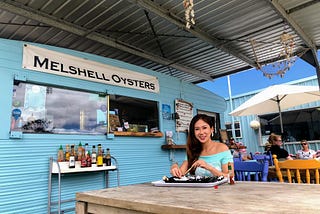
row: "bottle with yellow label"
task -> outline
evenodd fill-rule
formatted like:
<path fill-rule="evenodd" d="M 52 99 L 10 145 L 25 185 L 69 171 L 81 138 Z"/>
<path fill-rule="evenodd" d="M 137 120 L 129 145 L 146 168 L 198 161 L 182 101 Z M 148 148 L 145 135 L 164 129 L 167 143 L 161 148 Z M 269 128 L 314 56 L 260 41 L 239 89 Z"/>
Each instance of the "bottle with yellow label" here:
<path fill-rule="evenodd" d="M 102 167 L 103 165 L 103 157 L 102 148 L 101 144 L 98 144 L 98 152 L 97 161 L 97 165 L 98 167 Z"/>
<path fill-rule="evenodd" d="M 64 157 L 65 155 L 65 161 L 67 161 L 68 162 L 70 158 L 70 148 L 69 144 L 66 144 L 66 149 Z"/>

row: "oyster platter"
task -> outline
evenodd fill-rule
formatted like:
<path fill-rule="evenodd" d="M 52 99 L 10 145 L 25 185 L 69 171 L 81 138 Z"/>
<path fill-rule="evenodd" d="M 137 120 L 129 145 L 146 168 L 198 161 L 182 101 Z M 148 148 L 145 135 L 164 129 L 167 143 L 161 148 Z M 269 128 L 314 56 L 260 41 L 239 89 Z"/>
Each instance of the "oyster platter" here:
<path fill-rule="evenodd" d="M 176 177 L 171 177 L 163 176 L 162 180 L 152 182 L 153 185 L 156 186 L 176 187 L 212 187 L 223 184 L 223 183 L 227 183 L 227 178 L 223 176 L 215 176 L 211 177 L 205 176 L 184 176 L 180 178 Z"/>

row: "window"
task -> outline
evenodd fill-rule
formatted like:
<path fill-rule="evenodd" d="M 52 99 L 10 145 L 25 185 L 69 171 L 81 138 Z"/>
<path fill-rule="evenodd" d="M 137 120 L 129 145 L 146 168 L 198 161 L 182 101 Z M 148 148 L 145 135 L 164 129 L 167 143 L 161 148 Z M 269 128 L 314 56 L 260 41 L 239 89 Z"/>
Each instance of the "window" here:
<path fill-rule="evenodd" d="M 21 83 L 14 85 L 12 111 L 11 131 L 21 131 L 25 133 L 37 133 L 80 134 L 105 134 L 107 130 L 107 100 L 105 96 L 99 96 L 99 94 L 47 86 L 25 83 Z"/>
<path fill-rule="evenodd" d="M 159 118 L 158 113 L 158 102 L 124 96 L 100 94 L 56 87 L 33 84 L 20 82 L 14 85 L 13 94 L 11 125 L 10 131 L 21 131 L 24 133 L 42 133 L 65 134 L 104 134 L 107 132 L 108 114 L 108 101 L 110 110 L 109 115 L 110 131 L 122 131 L 139 132 L 158 131 Z"/>
<path fill-rule="evenodd" d="M 241 128 L 240 123 L 239 121 L 235 121 L 234 124 L 235 138 L 242 138 Z M 226 123 L 225 125 L 228 135 L 229 138 L 233 136 L 232 131 L 233 130 L 232 127 L 232 123 Z"/>
<path fill-rule="evenodd" d="M 117 126 L 121 131 L 140 132 L 155 132 L 159 131 L 159 121 L 158 102 L 154 101 L 136 98 L 126 96 L 114 95 L 110 95 L 110 110 L 114 111 L 115 115 L 113 116 L 117 122 L 116 122 L 115 126 L 111 124 L 112 131 L 117 131 Z"/>
<path fill-rule="evenodd" d="M 282 112 L 283 129 L 284 131 L 283 136 L 283 140 L 288 142 L 292 142 L 299 141 L 303 139 L 310 140 L 320 140 L 320 108 L 309 108 L 307 109 L 303 109 L 291 111 Z M 262 135 L 270 135 L 270 133 L 275 133 L 280 134 L 281 132 L 279 113 L 272 114 L 268 114 L 259 116 L 261 127 L 261 131 Z"/>

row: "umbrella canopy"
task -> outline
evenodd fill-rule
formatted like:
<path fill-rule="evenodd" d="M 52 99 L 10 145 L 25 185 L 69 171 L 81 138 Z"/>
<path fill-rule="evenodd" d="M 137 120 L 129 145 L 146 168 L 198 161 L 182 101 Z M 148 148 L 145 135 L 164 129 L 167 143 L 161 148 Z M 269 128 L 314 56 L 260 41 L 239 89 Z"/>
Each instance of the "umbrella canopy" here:
<path fill-rule="evenodd" d="M 288 85 L 275 85 L 269 87 L 255 95 L 237 108 L 228 114 L 235 116 L 242 116 L 258 114 L 270 113 L 279 112 L 280 117 L 281 131 L 283 134 L 283 128 L 281 112 L 282 109 L 287 109 L 296 106 L 320 100 L 320 92 L 318 86 L 310 86 Z"/>

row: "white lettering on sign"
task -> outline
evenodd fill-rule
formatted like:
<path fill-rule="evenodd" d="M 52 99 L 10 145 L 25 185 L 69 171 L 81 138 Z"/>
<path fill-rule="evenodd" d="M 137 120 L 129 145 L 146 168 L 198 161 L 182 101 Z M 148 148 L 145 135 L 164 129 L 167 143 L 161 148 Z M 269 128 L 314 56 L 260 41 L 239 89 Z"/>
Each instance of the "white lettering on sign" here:
<path fill-rule="evenodd" d="M 80 79 L 97 82 L 113 85 L 147 91 L 157 93 L 159 93 L 159 83 L 156 77 L 109 65 L 66 54 L 30 45 L 25 44 L 23 50 L 23 61 L 22 65 L 24 69 L 28 69 L 53 74 Z"/>

